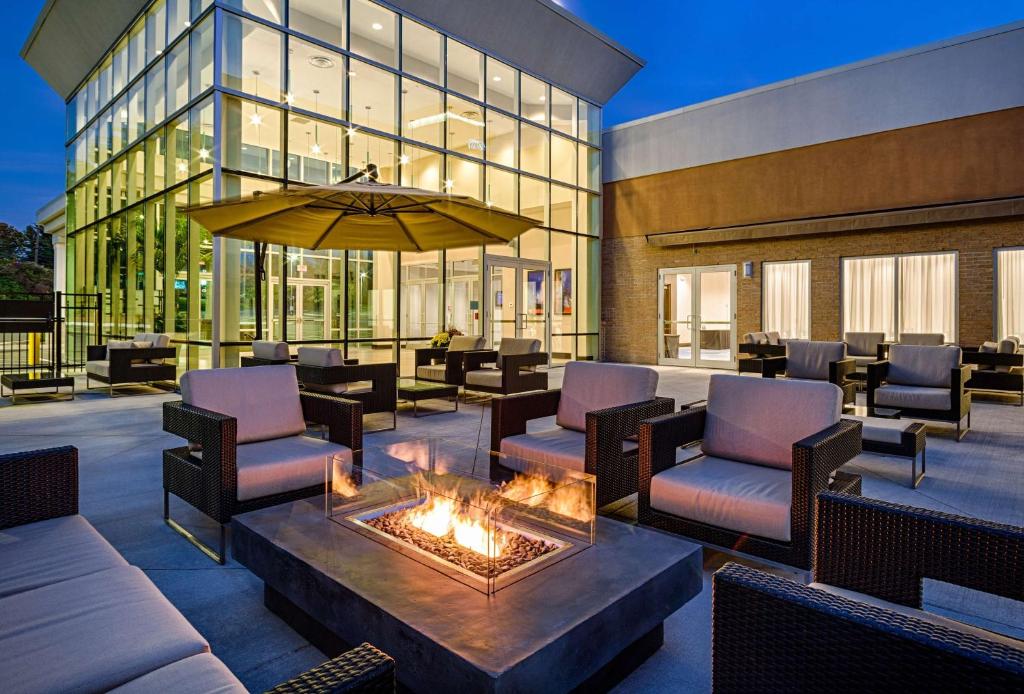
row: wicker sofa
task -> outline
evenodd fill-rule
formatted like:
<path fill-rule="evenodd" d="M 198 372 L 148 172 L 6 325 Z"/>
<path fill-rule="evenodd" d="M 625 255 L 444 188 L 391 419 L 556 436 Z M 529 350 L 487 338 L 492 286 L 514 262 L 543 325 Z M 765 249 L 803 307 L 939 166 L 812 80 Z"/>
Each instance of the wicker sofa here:
<path fill-rule="evenodd" d="M 836 493 L 824 493 L 817 498 L 818 524 L 814 583 L 807 586 L 736 564 L 728 564 L 713 576 L 713 687 L 716 692 L 780 691 L 873 691 L 962 692 L 1024 691 L 1024 642 L 922 610 L 922 579 L 931 579 L 1024 602 L 1024 529 Z"/>
<path fill-rule="evenodd" d="M 463 385 L 465 376 L 463 355 L 467 352 L 482 350 L 486 344 L 486 339 L 482 336 L 454 336 L 447 347 L 430 347 L 416 349 L 414 353 L 415 363 L 415 376 L 417 380 L 456 385 Z"/>
<path fill-rule="evenodd" d="M 641 420 L 672 412 L 674 400 L 656 397 L 658 373 L 646 367 L 588 362 L 570 362 L 566 364 L 562 389 L 498 397 L 492 402 L 491 450 L 521 460 L 534 461 L 596 475 L 596 492 L 598 508 L 637 491 L 637 445 L 635 441 Z M 528 421 L 555 415 L 555 426 L 544 431 L 527 432 Z M 491 464 L 500 465 L 501 456 L 493 455 Z"/>
<path fill-rule="evenodd" d="M 326 457 L 340 456 L 359 464 L 362 453 L 362 406 L 358 402 L 317 393 L 299 391 L 294 368 L 288 365 L 189 371 L 181 379 L 182 400 L 163 404 L 163 429 L 186 440 L 189 445 L 163 450 L 164 521 L 216 562 L 225 563 L 225 526 L 233 515 L 319 494 L 323 492 Z M 172 493 L 219 523 L 219 549 L 210 548 L 169 516 L 169 497 Z M 327 427 L 327 441 L 305 436 L 306 421 Z"/>
<path fill-rule="evenodd" d="M 140 569 L 130 565 L 78 512 L 78 451 L 69 447 L 0 455 L 0 617 L 0 670 L 6 692 L 104 692 L 113 690 L 123 694 L 214 692 L 246 692 L 244 686 L 211 651 L 209 644 L 175 608 Z M 394 690 L 394 661 L 367 643 L 276 687 L 274 692 L 381 692 Z"/>
<path fill-rule="evenodd" d="M 1024 406 L 1024 355 L 1020 348 L 1020 339 L 1015 336 L 1009 336 L 998 342 L 985 342 L 976 349 L 963 349 L 963 363 L 971 365 L 973 369 L 970 378 L 965 386 L 969 391 L 1004 393 L 1018 395 L 1018 406 Z"/>
<path fill-rule="evenodd" d="M 114 398 L 116 386 L 167 382 L 173 384 L 177 377 L 177 351 L 170 343 L 170 336 L 166 334 L 138 333 L 129 341 L 111 341 L 106 345 L 87 346 L 86 381 L 87 389 L 93 380 L 106 384 L 107 394 Z"/>
<path fill-rule="evenodd" d="M 541 346 L 540 340 L 525 338 L 502 338 L 498 350 L 483 350 L 468 352 L 463 355 L 463 362 L 465 375 L 464 390 L 493 394 L 506 395 L 536 390 L 547 390 L 548 374 L 543 371 L 537 371 L 535 367 L 546 365 L 548 361 L 548 355 L 540 350 Z"/>
<path fill-rule="evenodd" d="M 811 534 L 815 524 L 814 495 L 829 488 L 837 470 L 861 452 L 861 422 L 841 420 L 842 391 L 831 383 L 748 378 L 734 375 L 712 374 L 706 406 L 695 406 L 677 413 L 648 420 L 640 425 L 638 517 L 639 523 L 678 534 L 707 545 L 733 550 L 803 569 L 810 568 L 813 544 Z M 702 455 L 677 464 L 678 448 L 699 442 Z"/>

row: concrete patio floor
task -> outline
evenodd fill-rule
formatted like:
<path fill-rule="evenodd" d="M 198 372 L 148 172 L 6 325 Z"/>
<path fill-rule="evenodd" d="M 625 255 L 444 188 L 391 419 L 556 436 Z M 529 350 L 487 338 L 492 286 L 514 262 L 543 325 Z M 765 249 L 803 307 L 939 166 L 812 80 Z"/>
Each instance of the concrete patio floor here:
<path fill-rule="evenodd" d="M 10 406 L 8 399 L 0 399 L 0 453 L 74 444 L 80 450 L 80 511 L 132 563 L 140 567 L 210 642 L 214 653 L 253 691 L 262 691 L 323 661 L 324 656 L 262 606 L 262 584 L 247 570 L 231 560 L 218 567 L 162 523 L 161 449 L 181 445 L 181 440 L 161 430 L 161 403 L 179 397 L 169 393 L 109 399 L 105 394 L 80 392 L 77 401 Z M 907 487 L 908 461 L 863 453 L 844 469 L 862 475 L 864 496 L 1024 526 L 1024 408 L 977 398 L 973 410 L 973 430 L 961 444 L 953 441 L 944 425 L 936 425 L 928 437 L 927 476 L 916 491 Z M 706 691 L 710 689 L 711 573 L 731 557 L 715 552 L 705 552 L 705 591 L 666 621 L 665 646 L 620 685 L 616 691 Z M 458 412 L 416 419 L 400 411 L 397 430 L 367 434 L 365 447 L 440 435 L 471 444 L 488 442 L 489 408 L 462 403 Z M 936 611 L 968 614 L 1024 637 L 1024 609 L 939 585 L 925 594 Z M 661 367 L 659 394 L 675 398 L 678 404 L 704 398 L 710 371 Z M 188 524 L 204 526 L 203 518 L 179 501 L 171 512 Z M 561 381 L 562 369 L 551 370 L 552 388 Z M 619 511 L 629 514 L 628 502 Z"/>

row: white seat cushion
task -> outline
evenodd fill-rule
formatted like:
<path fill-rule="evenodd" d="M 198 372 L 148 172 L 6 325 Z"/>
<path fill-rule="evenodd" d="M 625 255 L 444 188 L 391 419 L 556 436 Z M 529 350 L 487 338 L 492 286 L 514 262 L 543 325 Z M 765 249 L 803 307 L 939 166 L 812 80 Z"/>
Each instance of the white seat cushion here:
<path fill-rule="evenodd" d="M 853 420 L 862 422 L 862 440 L 893 444 L 898 445 L 902 443 L 902 434 L 915 422 L 911 421 L 852 415 L 843 415 L 843 420 Z"/>
<path fill-rule="evenodd" d="M 540 340 L 528 338 L 502 338 L 498 348 L 497 365 L 499 369 L 502 367 L 502 360 L 503 356 L 520 355 L 538 353 L 540 350 Z"/>
<path fill-rule="evenodd" d="M 649 401 L 655 397 L 658 381 L 658 373 L 653 369 L 639 366 L 573 361 L 566 364 L 555 423 L 562 427 L 582 432 L 586 432 L 586 413 L 617 406 Z"/>
<path fill-rule="evenodd" d="M 324 483 L 327 456 L 341 456 L 351 463 L 352 451 L 346 446 L 305 436 L 293 436 L 237 446 L 237 497 L 240 502 Z"/>
<path fill-rule="evenodd" d="M 289 359 L 289 350 L 287 342 L 269 341 L 252 341 L 252 352 L 254 357 L 267 360 L 284 360 Z"/>
<path fill-rule="evenodd" d="M 151 342 L 153 347 L 158 348 L 165 348 L 170 346 L 170 334 L 144 333 L 135 334 L 134 341 L 147 341 Z"/>
<path fill-rule="evenodd" d="M 416 368 L 416 376 L 418 379 L 442 382 L 446 380 L 446 368 L 445 364 L 432 364 L 430 365 L 421 365 Z"/>
<path fill-rule="evenodd" d="M 485 339 L 481 336 L 455 336 L 451 338 L 448 348 L 451 351 L 459 351 L 482 350 L 485 344 Z"/>
<path fill-rule="evenodd" d="M 958 346 L 922 346 L 901 344 L 891 346 L 889 352 L 889 367 L 886 379 L 888 383 L 912 386 L 941 387 L 950 387 L 951 371 L 960 366 L 962 353 Z"/>
<path fill-rule="evenodd" d="M 791 378 L 828 381 L 829 376 L 829 364 L 844 359 L 846 355 L 846 345 L 842 342 L 833 342 L 802 340 L 787 342 L 786 375 Z"/>
<path fill-rule="evenodd" d="M 715 374 L 710 377 L 706 422 L 701 450 L 707 455 L 791 470 L 793 444 L 839 422 L 843 397 L 842 391 L 837 385 L 826 382 L 793 380 L 759 379 L 723 374 Z"/>
<path fill-rule="evenodd" d="M 884 385 L 874 390 L 874 401 L 876 406 L 885 406 L 897 408 L 908 408 L 930 410 L 948 410 L 951 406 L 951 391 L 947 388 L 924 387 L 897 385 Z"/>
<path fill-rule="evenodd" d="M 321 367 L 342 366 L 344 362 L 340 349 L 334 348 L 308 347 L 299 347 L 297 351 L 297 363 L 304 365 L 317 366 Z"/>
<path fill-rule="evenodd" d="M 848 354 L 851 356 L 870 356 L 873 360 L 877 358 L 877 347 L 879 343 L 883 342 L 885 337 L 883 332 L 849 332 L 844 335 L 848 348 Z"/>
<path fill-rule="evenodd" d="M 128 565 L 121 555 L 79 514 L 50 519 L 0 530 L 0 598 L 10 595 L 109 569 Z"/>
<path fill-rule="evenodd" d="M 791 540 L 790 520 L 791 516 L 792 474 L 788 471 L 708 456 L 690 462 L 677 465 L 654 476 L 651 482 L 651 507 L 676 516 L 739 532 L 782 541 Z"/>
<path fill-rule="evenodd" d="M 105 377 L 109 377 L 109 373 L 110 365 L 108 360 L 93 360 L 86 362 L 86 371 L 90 374 L 94 374 Z"/>
<path fill-rule="evenodd" d="M 465 383 L 468 385 L 477 385 L 494 388 L 502 388 L 502 371 L 499 369 L 481 369 L 467 372 L 465 376 Z"/>
<path fill-rule="evenodd" d="M 532 462 L 537 462 L 578 471 L 585 471 L 586 433 L 560 427 L 537 433 L 529 433 L 502 438 L 500 449 L 500 453 Z"/>
<path fill-rule="evenodd" d="M 339 395 L 348 392 L 348 383 L 342 383 L 320 384 L 316 383 L 306 382 L 304 385 L 305 389 L 310 391 L 333 395 Z"/>
<path fill-rule="evenodd" d="M 137 567 L 126 566 L 115 568 L 9 596 L 0 600 L 0 657 L 3 661 L 3 690 L 10 692 L 102 692 L 126 683 L 164 666 L 210 650 L 206 641 Z"/>
<path fill-rule="evenodd" d="M 298 435 L 305 431 L 305 427 L 295 368 L 290 365 L 272 365 L 258 367 L 197 370 L 188 371 L 179 379 L 183 403 L 237 418 L 237 443 L 241 444 Z"/>
<path fill-rule="evenodd" d="M 248 690 L 242 684 L 218 658 L 209 653 L 202 653 L 178 661 L 155 670 L 112 690 L 118 694 L 152 694 L 158 692 L 162 694 L 172 694 L 176 692 L 183 694 L 247 694 Z"/>

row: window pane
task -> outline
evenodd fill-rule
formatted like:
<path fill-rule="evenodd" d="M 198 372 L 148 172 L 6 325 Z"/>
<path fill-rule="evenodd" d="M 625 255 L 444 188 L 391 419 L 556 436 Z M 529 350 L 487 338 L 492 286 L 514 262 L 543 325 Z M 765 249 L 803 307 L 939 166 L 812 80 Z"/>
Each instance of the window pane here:
<path fill-rule="evenodd" d="M 449 89 L 478 100 L 483 100 L 482 86 L 483 56 L 480 52 L 451 39 L 447 40 L 447 85 Z"/>
<path fill-rule="evenodd" d="M 128 141 L 128 101 L 127 96 L 124 96 L 118 100 L 112 110 L 113 119 L 112 132 L 112 151 L 116 153 L 125 147 Z"/>
<path fill-rule="evenodd" d="M 190 0 L 167 0 L 167 11 L 168 43 L 173 42 L 181 33 L 187 29 L 189 25 L 190 7 Z"/>
<path fill-rule="evenodd" d="M 483 168 L 481 164 L 464 159 L 460 157 L 451 156 L 447 157 L 447 175 L 445 183 L 445 191 L 459 195 L 466 195 L 478 200 L 483 200 Z"/>
<path fill-rule="evenodd" d="M 146 110 L 145 129 L 149 130 L 159 124 L 165 119 L 166 93 L 165 84 L 164 61 L 159 61 L 150 68 L 145 77 L 146 89 Z"/>
<path fill-rule="evenodd" d="M 388 72 L 353 59 L 350 61 L 349 80 L 351 111 L 350 118 L 352 122 L 389 133 L 395 132 L 395 105 L 396 77 Z"/>
<path fill-rule="evenodd" d="M 345 71 L 345 60 L 343 55 L 329 51 L 307 42 L 290 37 L 289 42 L 289 87 L 287 101 L 294 107 L 330 116 L 339 119 L 343 117 L 343 90 Z"/>
<path fill-rule="evenodd" d="M 444 147 L 444 125 L 445 121 L 442 92 L 405 78 L 402 82 L 402 112 L 404 121 L 402 134 L 406 137 L 438 147 Z"/>
<path fill-rule="evenodd" d="M 347 143 L 343 127 L 311 119 L 298 114 L 291 114 L 289 118 L 288 137 L 288 178 L 313 184 L 324 185 L 338 182 L 345 176 L 344 159 Z"/>
<path fill-rule="evenodd" d="M 576 231 L 576 191 L 567 187 L 556 185 L 551 185 L 551 194 L 550 227 L 571 231 Z"/>
<path fill-rule="evenodd" d="M 194 98 L 213 85 L 213 42 L 214 22 L 212 16 L 205 19 L 191 34 L 190 39 L 192 44 L 191 67 L 191 96 Z"/>
<path fill-rule="evenodd" d="M 762 264 L 762 285 L 763 307 L 762 330 L 767 331 L 776 331 L 784 339 L 810 339 L 810 261 L 794 261 L 792 262 L 766 262 Z"/>
<path fill-rule="evenodd" d="M 129 81 L 140 74 L 146 63 L 145 50 L 145 23 L 144 19 L 140 19 L 132 28 L 129 35 Z"/>
<path fill-rule="evenodd" d="M 490 205 L 513 212 L 517 212 L 517 199 L 518 195 L 517 174 L 492 167 L 487 167 L 487 186 L 485 202 Z"/>
<path fill-rule="evenodd" d="M 551 306 L 552 332 L 555 336 L 575 333 L 575 321 L 576 239 L 571 235 L 553 232 L 551 238 L 552 290 L 552 302 Z M 565 360 L 571 358 L 571 340 L 564 340 L 561 351 Z M 557 346 L 559 341 L 553 340 Z"/>
<path fill-rule="evenodd" d="M 273 100 L 279 100 L 281 93 L 282 36 L 279 32 L 231 14 L 225 14 L 223 25 L 222 81 L 227 87 Z"/>
<path fill-rule="evenodd" d="M 542 81 L 525 74 L 521 74 L 521 113 L 523 117 L 547 126 L 548 98 L 548 85 Z"/>
<path fill-rule="evenodd" d="M 547 226 L 548 186 L 546 182 L 524 176 L 520 176 L 520 214 L 537 220 L 540 225 Z"/>
<path fill-rule="evenodd" d="M 163 0 L 159 0 L 146 15 L 146 59 L 147 63 L 162 53 L 166 45 L 166 9 Z"/>
<path fill-rule="evenodd" d="M 557 135 L 551 135 L 551 178 L 570 184 L 576 184 L 577 165 L 576 154 L 576 145 L 574 141 Z"/>
<path fill-rule="evenodd" d="M 895 259 L 890 257 L 843 259 L 843 332 L 884 332 L 887 340 L 892 340 L 895 336 L 895 316 L 894 312 L 895 292 Z"/>
<path fill-rule="evenodd" d="M 601 145 L 600 128 L 600 108 L 580 99 L 578 105 L 578 137 L 585 140 L 591 144 L 597 146 Z"/>
<path fill-rule="evenodd" d="M 215 154 L 214 129 L 214 110 L 213 97 L 211 96 L 192 108 L 190 112 L 190 120 L 191 134 L 190 141 L 191 157 L 190 170 L 193 175 L 212 168 Z"/>
<path fill-rule="evenodd" d="M 537 127 L 522 123 L 520 129 L 520 168 L 527 172 L 542 176 L 548 176 L 548 132 Z"/>
<path fill-rule="evenodd" d="M 411 338 L 424 337 L 429 338 L 441 331 L 441 282 L 440 251 L 422 253 L 401 253 L 401 299 L 400 303 L 402 315 L 401 326 L 402 336 Z"/>
<path fill-rule="evenodd" d="M 578 186 L 586 188 L 590 190 L 599 190 L 600 186 L 600 155 L 598 150 L 580 144 L 578 148 L 579 152 L 578 156 L 579 172 Z"/>
<path fill-rule="evenodd" d="M 229 7 L 232 7 L 257 16 L 277 24 L 283 24 L 282 0 L 225 0 L 224 4 Z"/>
<path fill-rule="evenodd" d="M 351 0 L 350 9 L 351 22 L 350 37 L 350 50 L 354 53 L 391 67 L 397 67 L 397 21 L 395 13 L 367 0 Z"/>
<path fill-rule="evenodd" d="M 406 18 L 402 19 L 402 70 L 407 73 L 439 85 L 443 84 L 443 47 L 441 34 Z"/>
<path fill-rule="evenodd" d="M 589 332 L 598 333 L 600 322 L 599 299 L 601 294 L 600 283 L 600 271 L 601 261 L 599 240 L 590 238 L 578 238 L 578 256 L 576 285 L 577 311 L 577 331 L 581 333 Z M 597 356 L 597 346 L 595 341 L 587 344 L 593 344 L 593 351 L 584 350 L 579 353 L 577 358 L 584 356 Z M 578 341 L 578 345 L 584 344 Z"/>
<path fill-rule="evenodd" d="M 480 107 L 472 103 L 449 94 L 447 106 L 447 149 L 479 158 L 483 155 L 484 144 L 483 139 L 484 127 Z"/>
<path fill-rule="evenodd" d="M 596 235 L 600 234 L 600 197 L 596 195 L 580 191 L 578 194 L 578 232 L 587 234 Z"/>
<path fill-rule="evenodd" d="M 161 191 L 165 188 L 166 158 L 166 148 L 163 130 L 159 130 L 147 138 L 145 143 L 146 149 L 145 161 L 146 165 L 146 194 L 151 195 Z"/>
<path fill-rule="evenodd" d="M 515 168 L 517 151 L 516 140 L 516 120 L 492 110 L 487 110 L 487 140 L 486 153 L 488 161 Z"/>
<path fill-rule="evenodd" d="M 339 47 L 344 47 L 344 0 L 290 0 L 289 4 L 288 19 L 290 27 L 295 30 Z"/>
<path fill-rule="evenodd" d="M 442 188 L 442 173 L 443 155 L 434 151 L 408 145 L 402 145 L 402 155 L 400 160 L 402 172 L 401 184 L 411 187 L 440 192 Z"/>
<path fill-rule="evenodd" d="M 145 122 L 145 88 L 144 81 L 139 81 L 129 90 L 129 141 L 135 141 L 146 131 Z"/>
<path fill-rule="evenodd" d="M 552 86 L 551 93 L 551 127 L 573 137 L 576 133 L 576 98 Z"/>
<path fill-rule="evenodd" d="M 189 46 L 188 41 L 180 41 L 168 55 L 166 59 L 166 72 L 167 112 L 172 113 L 185 106 L 189 99 Z"/>
<path fill-rule="evenodd" d="M 957 341 L 956 329 L 957 279 L 955 253 L 911 255 L 899 257 L 899 333 L 941 333 L 949 344 Z"/>
<path fill-rule="evenodd" d="M 550 232 L 544 229 L 531 229 L 520 236 L 518 240 L 519 246 L 519 256 L 524 258 L 536 260 L 548 260 L 548 248 Z"/>
<path fill-rule="evenodd" d="M 223 113 L 223 123 L 222 154 L 225 168 L 278 177 L 282 176 L 281 150 L 282 126 L 281 112 L 277 109 L 232 97 L 225 97 Z"/>
<path fill-rule="evenodd" d="M 1024 250 L 1014 249 L 1005 249 L 997 251 L 997 292 L 998 300 L 997 331 L 996 338 L 1001 340 L 1010 335 L 1024 337 Z"/>
<path fill-rule="evenodd" d="M 128 80 L 128 39 L 122 39 L 115 48 L 112 60 L 112 92 L 115 94 L 123 90 L 127 84 Z"/>
<path fill-rule="evenodd" d="M 378 169 L 379 181 L 383 183 L 397 183 L 397 146 L 394 140 L 371 135 L 361 132 L 348 137 L 349 145 L 349 170 L 350 174 L 365 170 L 369 164 L 375 164 Z"/>
<path fill-rule="evenodd" d="M 480 335 L 480 251 L 477 247 L 445 251 L 446 279 L 445 327 L 453 327 L 468 335 Z"/>
<path fill-rule="evenodd" d="M 348 339 L 394 338 L 395 280 L 396 252 L 352 251 L 349 255 L 347 276 L 349 297 L 348 316 Z M 358 347 L 360 361 L 389 361 L 393 360 L 392 351 Z"/>
<path fill-rule="evenodd" d="M 487 103 L 510 112 L 516 113 L 517 98 L 516 69 L 488 56 L 486 60 L 487 80 Z"/>
<path fill-rule="evenodd" d="M 188 113 L 183 115 L 166 126 L 166 139 L 167 153 L 166 160 L 168 185 L 174 185 L 187 179 L 189 175 L 189 164 L 190 158 Z"/>

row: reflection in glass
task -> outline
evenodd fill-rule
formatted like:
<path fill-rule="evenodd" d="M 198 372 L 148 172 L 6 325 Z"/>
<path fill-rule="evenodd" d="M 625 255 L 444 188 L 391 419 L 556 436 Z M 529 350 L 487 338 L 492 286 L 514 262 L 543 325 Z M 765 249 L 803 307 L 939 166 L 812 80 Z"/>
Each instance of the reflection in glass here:
<path fill-rule="evenodd" d="M 222 69 L 221 79 L 226 87 L 276 101 L 281 97 L 282 57 L 282 33 L 226 12 L 223 20 Z"/>
<path fill-rule="evenodd" d="M 400 298 L 402 336 L 408 338 L 429 338 L 441 331 L 441 281 L 440 252 L 435 251 L 423 253 L 401 253 L 400 279 L 401 299 Z"/>
<path fill-rule="evenodd" d="M 277 109 L 232 97 L 225 97 L 223 112 L 223 137 L 221 145 L 225 168 L 278 177 L 282 176 L 281 149 L 281 112 Z"/>
<path fill-rule="evenodd" d="M 274 23 L 279 24 L 283 24 L 282 0 L 225 0 L 224 4 L 229 6 L 257 16 Z"/>
<path fill-rule="evenodd" d="M 207 16 L 192 32 L 189 38 L 191 42 L 191 87 L 190 96 L 194 98 L 213 85 L 214 20 L 212 16 Z"/>
<path fill-rule="evenodd" d="M 579 100 L 578 105 L 578 137 L 585 140 L 591 144 L 596 146 L 600 145 L 600 108 L 589 103 L 583 100 Z"/>
<path fill-rule="evenodd" d="M 480 316 L 481 269 L 480 258 L 480 248 L 450 249 L 445 252 L 446 295 L 445 316 L 445 327 L 453 327 L 468 335 L 481 335 Z"/>

